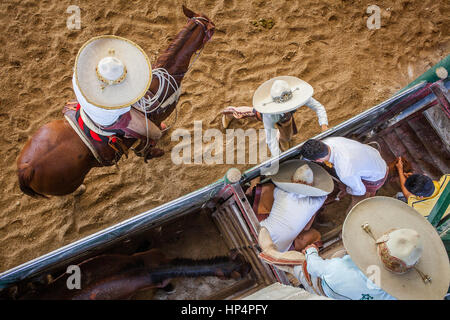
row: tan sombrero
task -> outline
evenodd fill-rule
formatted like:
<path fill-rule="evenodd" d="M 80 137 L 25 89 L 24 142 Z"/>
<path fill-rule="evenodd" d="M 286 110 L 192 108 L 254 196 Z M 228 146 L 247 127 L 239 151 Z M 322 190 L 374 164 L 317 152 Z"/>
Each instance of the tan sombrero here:
<path fill-rule="evenodd" d="M 74 70 L 74 75 L 77 86 L 82 95 L 88 103 L 101 108 L 108 109 L 118 109 L 128 107 L 142 98 L 149 88 L 152 78 L 152 71 L 150 62 L 146 54 L 138 45 L 127 39 L 111 35 L 106 35 L 97 37 L 91 39 L 81 47 L 76 58 Z"/>
<path fill-rule="evenodd" d="M 285 191 L 308 196 L 325 196 L 332 192 L 334 188 L 334 184 L 331 175 L 319 165 L 313 162 L 295 159 L 284 162 L 280 166 L 277 174 L 270 176 L 274 184 L 281 189 Z M 292 178 L 297 169 L 301 167 L 306 164 L 311 168 L 313 175 L 313 181 L 312 185 L 297 183 L 292 183 Z"/>
<path fill-rule="evenodd" d="M 372 198 L 365 199 L 352 208 L 343 225 L 343 241 L 346 249 L 351 258 L 360 270 L 371 280 L 376 279 L 379 273 L 379 283 L 374 282 L 386 292 L 398 299 L 443 299 L 449 287 L 450 277 L 450 266 L 446 250 L 438 234 L 431 224 L 418 212 L 403 202 L 393 198 L 377 196 Z M 378 274 L 374 274 L 374 270 L 378 271 Z"/>
<path fill-rule="evenodd" d="M 314 91 L 311 85 L 304 81 L 296 77 L 290 76 L 279 76 L 269 80 L 260 85 L 253 95 L 253 106 L 258 112 L 268 114 L 279 114 L 288 112 L 297 109 L 306 103 L 312 96 Z"/>

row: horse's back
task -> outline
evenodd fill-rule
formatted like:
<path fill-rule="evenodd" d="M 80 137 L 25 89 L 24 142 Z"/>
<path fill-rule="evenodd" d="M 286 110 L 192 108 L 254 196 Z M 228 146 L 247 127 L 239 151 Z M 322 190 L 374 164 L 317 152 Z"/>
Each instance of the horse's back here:
<path fill-rule="evenodd" d="M 60 119 L 48 123 L 39 129 L 27 142 L 19 155 L 17 162 L 17 166 L 20 186 L 22 191 L 27 194 L 33 196 L 45 194 L 48 195 L 61 195 L 70 193 L 76 190 L 92 166 L 92 156 L 89 150 L 69 125 L 65 119 Z"/>

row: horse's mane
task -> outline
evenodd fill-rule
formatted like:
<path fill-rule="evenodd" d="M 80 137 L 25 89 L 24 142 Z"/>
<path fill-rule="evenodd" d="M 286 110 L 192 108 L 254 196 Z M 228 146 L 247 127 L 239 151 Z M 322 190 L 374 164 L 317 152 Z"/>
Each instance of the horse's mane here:
<path fill-rule="evenodd" d="M 161 265 L 150 271 L 150 275 L 154 283 L 157 283 L 169 278 L 182 277 L 188 277 L 211 276 L 217 275 L 218 269 L 222 275 L 227 277 L 230 276 L 231 272 L 241 267 L 244 261 L 236 261 L 232 260 L 228 257 L 216 257 L 214 258 L 197 260 L 178 258 L 172 260 L 167 264 Z"/>
<path fill-rule="evenodd" d="M 187 39 L 189 39 L 190 34 L 194 31 L 195 27 L 195 24 L 194 26 L 190 28 L 188 23 L 180 32 L 179 32 L 174 40 L 170 43 L 168 47 L 165 51 L 157 60 L 155 64 L 155 68 L 163 66 L 167 66 L 171 62 L 175 62 L 169 60 L 173 59 L 173 53 L 178 51 L 181 50 Z"/>

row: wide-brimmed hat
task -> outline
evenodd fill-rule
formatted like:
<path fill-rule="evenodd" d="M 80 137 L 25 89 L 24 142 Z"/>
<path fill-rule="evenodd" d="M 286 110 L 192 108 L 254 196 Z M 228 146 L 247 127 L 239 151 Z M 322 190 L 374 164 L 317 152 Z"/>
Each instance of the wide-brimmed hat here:
<path fill-rule="evenodd" d="M 145 52 L 138 45 L 127 39 L 111 35 L 102 35 L 104 36 L 95 37 L 86 42 L 79 51 L 75 61 L 74 72 L 75 81 L 79 91 L 87 102 L 97 107 L 107 109 L 118 109 L 130 106 L 142 98 L 146 93 L 150 85 L 152 78 L 152 69 L 148 58 Z"/>
<path fill-rule="evenodd" d="M 290 76 L 280 76 L 271 79 L 265 82 L 258 87 L 253 96 L 253 106 L 258 112 L 268 114 L 279 114 L 288 112 L 296 109 L 300 107 L 312 97 L 314 91 L 311 85 L 304 81 L 296 77 Z"/>
<path fill-rule="evenodd" d="M 281 189 L 285 191 L 308 196 L 325 196 L 332 192 L 334 188 L 334 184 L 331 175 L 319 165 L 313 162 L 295 159 L 281 163 L 277 174 L 270 176 L 274 184 Z M 313 181 L 312 185 L 297 183 L 293 183 L 292 180 L 293 176 L 297 169 L 306 164 L 309 166 L 313 173 Z"/>
<path fill-rule="evenodd" d="M 442 299 L 447 292 L 450 280 L 450 266 L 446 250 L 438 234 L 431 224 L 418 212 L 403 202 L 393 198 L 377 196 L 363 200 L 353 207 L 347 216 L 343 225 L 343 240 L 345 248 L 353 261 L 361 271 L 379 287 L 394 297 L 400 299 Z"/>

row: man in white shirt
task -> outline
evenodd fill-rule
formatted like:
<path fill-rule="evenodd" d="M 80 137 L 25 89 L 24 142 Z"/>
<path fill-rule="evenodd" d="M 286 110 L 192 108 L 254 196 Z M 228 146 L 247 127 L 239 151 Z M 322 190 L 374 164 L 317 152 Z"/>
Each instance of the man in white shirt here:
<path fill-rule="evenodd" d="M 264 125 L 266 137 L 266 142 L 272 155 L 274 156 L 278 155 L 283 151 L 289 150 L 290 145 L 289 143 L 296 130 L 290 128 L 295 124 L 293 117 L 295 111 L 285 114 L 262 114 L 262 120 Z M 326 131 L 328 128 L 328 123 L 327 114 L 324 106 L 312 97 L 303 104 L 308 107 L 316 113 L 321 131 Z M 278 131 L 280 136 L 278 137 Z"/>
<path fill-rule="evenodd" d="M 342 183 L 346 185 L 346 192 L 352 195 L 352 202 L 349 209 L 362 200 L 366 198 L 375 196 L 378 189 L 381 188 L 387 179 L 388 173 L 388 167 L 378 151 L 372 147 L 354 140 L 349 139 L 342 137 L 330 137 L 322 140 L 310 139 L 303 144 L 301 148 L 301 153 L 304 158 L 310 160 L 324 163 L 328 166 L 334 168 L 338 177 Z"/>
<path fill-rule="evenodd" d="M 312 218 L 323 205 L 327 197 L 328 196 L 313 197 L 305 195 L 287 192 L 279 188 L 275 187 L 274 194 L 274 201 L 273 206 L 268 218 L 262 221 L 260 225 L 268 230 L 272 239 L 280 252 L 288 251 L 291 247 L 294 248 L 294 240 L 302 231 Z"/>
<path fill-rule="evenodd" d="M 281 76 L 269 80 L 263 83 L 255 92 L 253 99 L 253 108 L 244 106 L 242 107 L 228 107 L 223 110 L 222 124 L 226 129 L 233 118 L 241 119 L 239 118 L 253 117 L 263 122 L 266 136 L 266 141 L 272 156 L 277 156 L 282 152 L 290 148 L 290 144 L 293 135 L 297 133 L 297 129 L 293 115 L 297 109 L 305 105 L 314 111 L 317 115 L 319 124 L 322 131 L 328 130 L 328 123 L 327 114 L 325 108 L 322 104 L 312 97 L 313 89 L 309 84 L 295 77 L 285 76 Z"/>
<path fill-rule="evenodd" d="M 277 250 L 283 252 L 293 249 L 300 251 L 304 248 L 305 244 L 297 238 L 307 225 L 310 225 L 313 218 L 318 211 L 323 205 L 328 195 L 333 189 L 333 184 L 331 176 L 322 168 L 318 165 L 313 163 L 301 160 L 291 160 L 281 164 L 278 173 L 271 178 L 275 185 L 274 194 L 274 201 L 269 216 L 260 223 L 261 229 L 265 229 L 269 232 L 262 236 L 269 236 L 271 240 L 276 246 Z M 302 243 L 304 247 L 299 247 Z"/>

